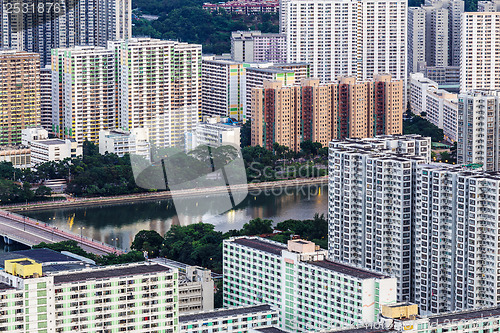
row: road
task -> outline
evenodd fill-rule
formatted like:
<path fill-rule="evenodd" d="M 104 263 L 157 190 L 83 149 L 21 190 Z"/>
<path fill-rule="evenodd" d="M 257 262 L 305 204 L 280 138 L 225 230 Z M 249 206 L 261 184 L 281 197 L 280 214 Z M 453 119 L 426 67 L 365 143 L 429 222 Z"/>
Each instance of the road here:
<path fill-rule="evenodd" d="M 62 241 L 73 240 L 77 241 L 80 247 L 87 252 L 93 253 L 99 255 L 104 255 L 112 253 L 120 254 L 124 252 L 108 245 L 74 234 L 26 217 L 0 210 L 0 236 L 5 236 L 14 241 L 30 246 L 36 245 L 42 242 L 49 243 L 54 243 Z"/>

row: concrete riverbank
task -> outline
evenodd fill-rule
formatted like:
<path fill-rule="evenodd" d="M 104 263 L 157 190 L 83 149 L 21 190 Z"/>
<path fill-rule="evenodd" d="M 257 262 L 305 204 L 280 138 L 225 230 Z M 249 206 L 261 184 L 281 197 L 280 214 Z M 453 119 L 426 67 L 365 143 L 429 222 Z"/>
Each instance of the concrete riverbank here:
<path fill-rule="evenodd" d="M 228 189 L 225 187 L 214 187 L 212 188 L 200 188 L 178 191 L 173 191 L 153 192 L 120 196 L 108 197 L 82 198 L 72 198 L 62 201 L 34 203 L 11 205 L 0 206 L 0 208 L 8 211 L 20 213 L 28 211 L 39 211 L 64 208 L 81 207 L 87 207 L 107 205 L 112 205 L 160 200 L 171 199 L 173 195 L 180 197 L 193 197 L 201 195 L 220 194 L 227 193 Z M 231 187 L 231 191 L 242 191 L 248 188 L 248 192 L 294 187 L 315 186 L 328 185 L 328 176 L 315 178 L 302 178 L 291 180 L 257 183 L 252 183 L 245 185 L 239 185 Z"/>

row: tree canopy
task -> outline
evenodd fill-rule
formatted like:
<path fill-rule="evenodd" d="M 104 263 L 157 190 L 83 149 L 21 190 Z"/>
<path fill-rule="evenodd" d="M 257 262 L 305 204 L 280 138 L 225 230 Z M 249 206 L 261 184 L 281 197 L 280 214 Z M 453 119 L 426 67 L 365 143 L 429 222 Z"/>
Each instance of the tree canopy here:
<path fill-rule="evenodd" d="M 439 128 L 421 116 L 417 116 L 412 114 L 410 118 L 403 121 L 403 134 L 419 134 L 423 136 L 430 137 L 433 142 L 440 142 L 444 140 L 444 134 L 443 130 Z"/>

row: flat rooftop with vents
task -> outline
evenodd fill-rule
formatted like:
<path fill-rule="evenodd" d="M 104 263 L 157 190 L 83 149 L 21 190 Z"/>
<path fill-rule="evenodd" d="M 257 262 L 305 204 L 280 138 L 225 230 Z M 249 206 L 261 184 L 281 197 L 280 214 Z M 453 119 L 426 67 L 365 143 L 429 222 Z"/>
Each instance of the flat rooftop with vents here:
<path fill-rule="evenodd" d="M 116 266 L 110 269 L 106 269 L 101 267 L 83 271 L 72 273 L 69 272 L 65 274 L 54 275 L 54 284 L 68 283 L 91 280 L 107 279 L 125 276 L 130 276 L 171 271 L 171 269 L 165 266 L 154 264 L 145 265 L 144 263 L 139 265 L 128 265 L 120 268 Z"/>

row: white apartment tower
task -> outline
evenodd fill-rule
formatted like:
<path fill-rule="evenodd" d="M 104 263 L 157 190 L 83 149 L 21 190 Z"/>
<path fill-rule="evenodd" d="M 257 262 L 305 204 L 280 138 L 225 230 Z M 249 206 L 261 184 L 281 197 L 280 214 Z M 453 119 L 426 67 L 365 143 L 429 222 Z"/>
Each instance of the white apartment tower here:
<path fill-rule="evenodd" d="M 358 69 L 358 17 L 358 2 L 353 0 L 341 1 L 313 0 L 288 0 L 286 10 L 287 62 L 305 62 L 311 64 L 311 76 L 319 79 L 323 82 L 328 82 L 334 80 L 339 76 L 348 76 L 357 75 Z"/>
<path fill-rule="evenodd" d="M 461 15 L 464 11 L 464 0 L 427 0 L 424 5 L 417 7 L 410 7 L 408 10 L 408 41 L 409 67 L 410 73 L 415 73 L 419 71 L 417 65 L 419 61 L 425 62 L 427 66 L 443 68 L 449 66 L 460 66 L 461 19 Z"/>
<path fill-rule="evenodd" d="M 498 216 L 500 216 L 500 174 L 472 170 L 439 164 L 421 166 L 417 168 L 415 208 L 417 218 L 415 226 L 420 232 L 415 233 L 415 300 L 420 306 L 421 313 L 436 313 L 457 310 L 496 306 L 500 297 L 500 287 L 498 286 L 500 258 L 498 251 L 499 243 Z"/>
<path fill-rule="evenodd" d="M 358 0 L 358 12 L 357 17 L 359 23 L 358 30 L 361 37 L 361 41 L 358 36 L 358 63 L 357 74 L 359 79 L 364 80 L 368 80 L 372 79 L 374 75 L 387 73 L 392 75 L 392 78 L 398 80 L 405 80 L 404 89 L 406 97 L 407 63 L 407 1 L 397 0 Z"/>
<path fill-rule="evenodd" d="M 266 303 L 278 309 L 280 328 L 290 332 L 304 332 L 317 331 L 355 324 L 377 322 L 382 305 L 396 303 L 396 280 L 385 275 L 328 260 L 326 250 L 322 250 L 312 242 L 301 240 L 289 240 L 288 245 L 256 237 L 243 237 L 224 240 L 223 250 L 224 260 L 223 264 L 224 274 L 224 306 L 240 306 Z"/>
<path fill-rule="evenodd" d="M 52 50 L 52 120 L 55 132 L 62 139 L 74 139 L 80 147 L 85 140 L 97 143 L 99 139 L 99 130 L 112 129 L 117 128 L 115 91 L 116 87 L 114 54 L 113 50 L 100 47 L 79 47 Z"/>
<path fill-rule="evenodd" d="M 427 55 L 426 57 L 428 66 L 440 67 L 444 67 L 448 65 L 448 48 L 449 44 L 448 39 L 449 39 L 448 32 L 449 34 L 448 25 L 449 25 L 448 18 L 448 10 L 444 8 L 440 8 L 429 11 L 428 16 L 428 21 L 426 33 L 426 42 L 427 44 L 426 49 Z"/>
<path fill-rule="evenodd" d="M 330 142 L 329 149 L 329 255 L 331 260 L 342 262 L 382 273 L 397 278 L 398 301 L 409 301 L 411 296 L 412 270 L 412 207 L 414 179 L 416 166 L 430 162 L 430 138 L 411 136 L 383 136 L 372 139 L 337 141 Z"/>
<path fill-rule="evenodd" d="M 458 164 L 480 164 L 485 171 L 500 171 L 500 131 L 499 127 L 500 121 L 500 92 L 496 91 L 476 91 L 466 94 L 459 94 L 458 121 L 458 135 L 457 158 Z"/>
<path fill-rule="evenodd" d="M 288 47 L 287 54 L 287 62 L 306 62 L 311 64 L 312 72 L 311 76 L 319 78 L 322 82 L 329 82 L 341 76 L 356 76 L 361 80 L 372 79 L 375 74 L 390 73 L 394 79 L 406 80 L 407 34 L 406 28 L 407 14 L 407 8 L 406 1 L 398 0 L 383 0 L 379 1 L 369 0 L 288 0 L 283 2 L 285 18 L 282 18 L 282 24 L 286 24 L 286 31 Z"/>
<path fill-rule="evenodd" d="M 426 11 L 420 7 L 409 7 L 408 10 L 408 69 L 409 73 L 413 73 L 417 72 L 417 66 L 419 62 L 425 62 L 426 58 Z"/>
<path fill-rule="evenodd" d="M 462 15 L 464 12 L 464 8 L 465 4 L 463 0 L 448 0 L 446 3 L 446 7 L 448 10 L 449 15 L 448 19 L 449 27 L 448 39 L 449 43 L 449 65 L 454 66 L 460 66 L 461 52 L 461 33 Z"/>
<path fill-rule="evenodd" d="M 201 45 L 197 45 L 149 38 L 135 38 L 124 41 L 111 43 L 116 49 L 118 68 L 118 103 L 119 113 L 118 126 L 125 130 L 143 127 L 148 128 L 150 141 L 159 147 L 173 146 L 182 144 L 185 133 L 191 131 L 198 121 L 199 116 L 201 93 L 200 85 L 201 81 Z"/>
<path fill-rule="evenodd" d="M 460 74 L 460 92 L 465 93 L 474 90 L 493 90 L 500 89 L 500 77 L 499 73 L 500 63 L 500 55 L 497 51 L 500 47 L 500 12 L 467 12 L 462 17 L 461 61 Z"/>

